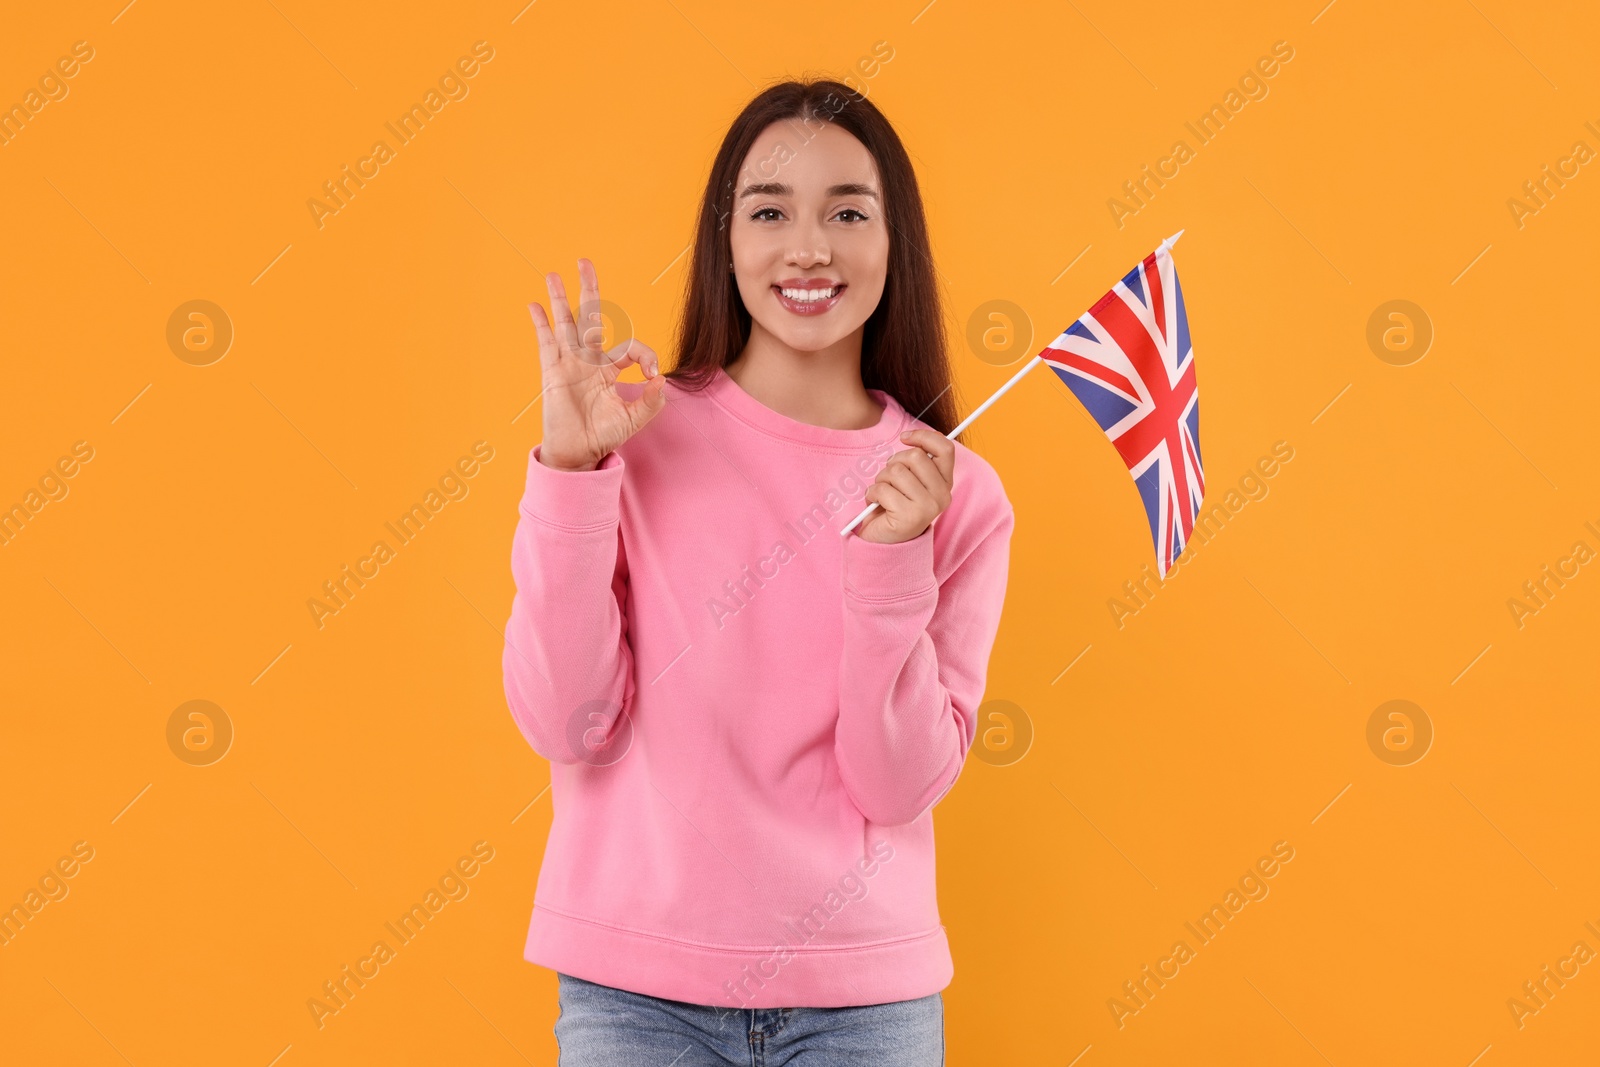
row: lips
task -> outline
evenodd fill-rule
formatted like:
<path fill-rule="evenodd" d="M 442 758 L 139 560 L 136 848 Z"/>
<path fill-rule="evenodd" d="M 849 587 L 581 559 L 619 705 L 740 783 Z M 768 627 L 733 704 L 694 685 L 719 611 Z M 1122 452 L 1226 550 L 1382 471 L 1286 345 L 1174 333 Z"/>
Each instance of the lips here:
<path fill-rule="evenodd" d="M 789 284 L 772 286 L 772 290 L 780 305 L 792 313 L 804 316 L 812 316 L 825 313 L 838 304 L 847 288 L 846 283 L 831 283 L 824 280 L 794 280 Z M 815 293 L 831 290 L 833 295 L 826 297 L 814 296 L 809 299 L 798 299 L 785 295 L 785 291 Z"/>

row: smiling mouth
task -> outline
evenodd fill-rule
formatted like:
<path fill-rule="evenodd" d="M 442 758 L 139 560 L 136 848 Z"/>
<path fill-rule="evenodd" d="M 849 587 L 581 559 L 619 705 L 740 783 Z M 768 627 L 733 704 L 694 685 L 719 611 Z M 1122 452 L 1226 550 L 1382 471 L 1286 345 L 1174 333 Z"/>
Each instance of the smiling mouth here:
<path fill-rule="evenodd" d="M 775 285 L 772 288 L 780 304 L 787 310 L 800 315 L 813 315 L 825 312 L 836 305 L 847 287 L 843 282 L 830 288 L 821 289 L 809 288 L 785 288 Z"/>

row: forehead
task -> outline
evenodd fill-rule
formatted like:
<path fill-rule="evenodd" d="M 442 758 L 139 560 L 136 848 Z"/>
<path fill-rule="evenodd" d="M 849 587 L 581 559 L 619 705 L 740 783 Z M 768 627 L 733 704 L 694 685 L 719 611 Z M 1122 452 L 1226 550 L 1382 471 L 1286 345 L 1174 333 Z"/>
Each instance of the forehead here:
<path fill-rule="evenodd" d="M 794 187 L 796 196 L 819 195 L 830 185 L 859 182 L 879 189 L 879 175 L 872 155 L 863 144 L 847 131 L 833 124 L 813 120 L 809 125 L 793 120 L 773 123 L 756 138 L 741 167 L 738 185 L 740 192 L 752 182 L 780 182 Z"/>

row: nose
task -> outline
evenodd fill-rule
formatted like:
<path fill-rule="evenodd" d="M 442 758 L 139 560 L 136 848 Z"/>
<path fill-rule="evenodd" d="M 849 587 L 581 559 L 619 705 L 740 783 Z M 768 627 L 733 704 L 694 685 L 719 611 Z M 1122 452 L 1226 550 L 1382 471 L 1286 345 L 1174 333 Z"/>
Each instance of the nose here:
<path fill-rule="evenodd" d="M 831 252 L 823 229 L 814 222 L 798 226 L 793 233 L 793 243 L 787 257 L 787 262 L 801 269 L 808 269 L 814 266 L 831 263 Z"/>

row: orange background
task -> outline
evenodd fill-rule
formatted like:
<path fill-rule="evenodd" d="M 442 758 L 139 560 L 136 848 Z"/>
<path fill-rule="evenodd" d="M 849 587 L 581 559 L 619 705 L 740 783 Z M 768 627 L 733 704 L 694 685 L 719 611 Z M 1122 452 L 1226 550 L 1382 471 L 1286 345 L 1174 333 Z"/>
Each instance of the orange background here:
<path fill-rule="evenodd" d="M 1219 504 L 1281 440 L 1294 456 L 1120 628 L 1108 605 L 1154 556 L 1128 473 L 1061 384 L 1039 369 L 985 415 L 968 439 L 1002 474 L 1019 519 L 988 698 L 1014 703 L 1034 734 L 1023 756 L 994 728 L 938 811 L 942 908 L 957 966 L 946 1000 L 950 1063 L 1566 1064 L 1594 1058 L 1600 965 L 1591 961 L 1519 1027 L 1506 1002 L 1583 942 L 1600 952 L 1594 664 L 1600 584 L 1592 561 L 1519 626 L 1507 602 L 1600 528 L 1600 485 L 1591 462 L 1599 179 L 1592 161 L 1521 225 L 1506 202 L 1583 141 L 1600 150 L 1600 19 L 1583 3 L 1247 4 L 1222 14 L 1198 5 L 895 3 L 800 11 L 703 2 L 422 4 L 378 14 L 292 0 L 229 6 L 113 0 L 10 14 L 0 44 L 0 103 L 18 101 L 81 39 L 94 55 L 0 152 L 6 387 L 0 396 L 0 505 L 19 503 L 79 440 L 94 454 L 0 552 L 6 661 L 0 905 L 20 900 L 81 840 L 94 854 L 0 953 L 0 1058 L 11 1063 L 555 1063 L 556 976 L 520 958 L 549 817 L 548 767 L 516 733 L 499 675 L 516 504 L 539 425 L 536 348 L 525 304 L 586 254 L 638 334 L 668 356 L 696 199 L 725 126 L 757 89 L 786 74 L 852 74 L 897 126 L 920 169 L 967 412 L 1171 232 L 1187 229 L 1176 251 L 1198 358 L 1208 504 Z M 456 901 L 319 1030 L 305 1004 L 481 840 L 495 851 Z M 320 229 L 306 205 L 480 39 L 495 51 L 454 101 Z M 494 450 L 456 499 L 320 630 L 305 605 L 481 440 Z M 168 347 L 168 318 L 195 298 L 220 306 L 235 332 L 224 358 L 196 367 Z M 190 766 L 168 742 L 168 720 L 190 699 L 220 706 L 235 735 L 220 761 Z M 1420 306 L 1435 335 L 1420 361 L 1381 359 L 1366 337 L 1373 310 L 1395 298 Z M 1394 698 L 1417 705 L 1435 735 L 1423 759 L 1397 766 L 1368 744 L 1368 719 Z M 1281 840 L 1295 855 L 1208 946 L 1185 930 Z M 1209 145 L 1185 131 L 1280 40 L 1295 53 Z M 1119 229 L 1106 202 L 1183 137 L 1195 156 Z M 975 310 L 996 299 L 1024 309 L 1029 348 L 974 351 L 962 341 Z M 1196 956 L 1121 1027 L 1107 1002 L 1182 938 Z"/>

